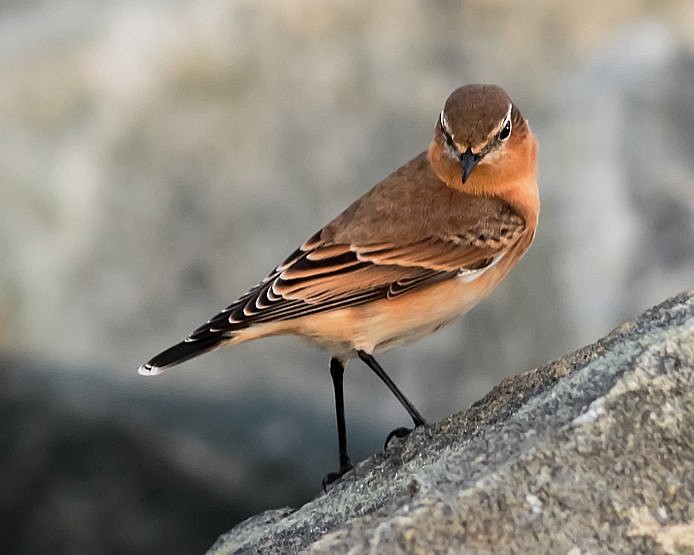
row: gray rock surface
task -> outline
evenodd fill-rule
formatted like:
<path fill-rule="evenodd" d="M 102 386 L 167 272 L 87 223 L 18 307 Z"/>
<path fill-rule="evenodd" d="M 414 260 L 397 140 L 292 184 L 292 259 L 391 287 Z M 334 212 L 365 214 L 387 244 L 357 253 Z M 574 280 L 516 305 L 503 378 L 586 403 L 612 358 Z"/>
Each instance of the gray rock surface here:
<path fill-rule="evenodd" d="M 506 379 L 471 408 L 413 433 L 410 437 L 361 463 L 337 485 L 297 510 L 286 508 L 262 513 L 236 526 L 211 548 L 210 555 L 253 552 L 282 553 L 301 551 L 312 553 L 611 553 L 694 553 L 694 311 L 694 291 L 667 300 L 593 344 L 542 367 Z"/>

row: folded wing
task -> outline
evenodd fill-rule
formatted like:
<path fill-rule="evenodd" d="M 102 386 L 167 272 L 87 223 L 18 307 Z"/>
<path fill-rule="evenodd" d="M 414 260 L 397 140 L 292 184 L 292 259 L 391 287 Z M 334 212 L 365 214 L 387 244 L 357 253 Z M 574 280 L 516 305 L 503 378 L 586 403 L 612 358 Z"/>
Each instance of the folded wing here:
<path fill-rule="evenodd" d="M 320 231 L 307 241 L 261 282 L 192 333 L 188 341 L 208 340 L 211 336 L 230 337 L 240 330 L 261 323 L 302 317 L 318 312 L 349 307 L 385 298 L 391 298 L 434 283 L 460 275 L 473 279 L 493 264 L 515 243 L 526 229 L 521 220 L 515 220 L 503 226 L 482 226 L 458 235 L 432 237 L 405 245 L 386 243 L 363 244 L 322 243 Z"/>

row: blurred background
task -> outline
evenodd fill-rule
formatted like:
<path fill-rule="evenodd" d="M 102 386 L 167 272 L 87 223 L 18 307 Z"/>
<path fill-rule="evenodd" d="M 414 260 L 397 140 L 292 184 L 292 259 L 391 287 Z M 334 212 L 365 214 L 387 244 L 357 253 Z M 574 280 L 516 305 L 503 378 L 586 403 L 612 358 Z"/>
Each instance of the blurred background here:
<path fill-rule="evenodd" d="M 494 295 L 464 318 L 426 340 L 378 357 L 382 365 L 431 421 L 466 408 L 506 375 L 526 370 L 591 342 L 651 305 L 694 284 L 694 2 L 618 0 L 612 2 L 344 0 L 317 3 L 306 0 L 104 0 L 97 2 L 38 0 L 4 2 L 0 8 L 0 145 L 0 550 L 4 553 L 193 553 L 203 551 L 236 522 L 260 510 L 303 503 L 319 492 L 321 476 L 337 466 L 333 397 L 326 355 L 294 338 L 275 338 L 209 354 L 152 379 L 136 375 L 140 363 L 178 340 L 264 276 L 291 250 L 392 170 L 426 148 L 445 97 L 461 83 L 488 82 L 504 85 L 529 120 L 540 143 L 540 183 L 543 209 L 535 245 Z M 354 461 L 379 450 L 389 429 L 410 423 L 400 405 L 363 364 L 352 362 L 345 377 L 348 431 Z"/>

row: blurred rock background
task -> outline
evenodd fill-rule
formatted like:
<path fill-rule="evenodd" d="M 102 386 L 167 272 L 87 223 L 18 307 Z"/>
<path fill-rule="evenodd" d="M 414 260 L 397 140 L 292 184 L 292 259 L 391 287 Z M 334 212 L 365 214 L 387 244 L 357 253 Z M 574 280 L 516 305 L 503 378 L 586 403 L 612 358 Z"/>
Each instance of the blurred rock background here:
<path fill-rule="evenodd" d="M 540 182 L 543 210 L 535 245 L 512 275 L 482 306 L 432 337 L 378 359 L 428 418 L 437 419 L 469 405 L 507 374 L 527 369 L 585 344 L 658 301 L 694 284 L 694 2 L 682 1 L 551 2 L 462 1 L 153 0 L 92 2 L 40 0 L 4 3 L 0 9 L 0 128 L 0 412 L 3 425 L 0 434 L 0 551 L 16 553 L 189 553 L 203 550 L 236 521 L 264 508 L 298 504 L 318 492 L 321 475 L 334 467 L 336 455 L 332 391 L 325 354 L 292 338 L 279 338 L 212 353 L 154 379 L 136 376 L 138 364 L 182 337 L 265 275 L 280 259 L 382 177 L 426 147 L 444 99 L 454 87 L 467 82 L 492 82 L 504 85 L 529 120 L 540 142 Z M 363 364 L 351 364 L 346 379 L 347 418 L 354 459 L 378 450 L 388 430 L 408 422 L 401 408 Z"/>

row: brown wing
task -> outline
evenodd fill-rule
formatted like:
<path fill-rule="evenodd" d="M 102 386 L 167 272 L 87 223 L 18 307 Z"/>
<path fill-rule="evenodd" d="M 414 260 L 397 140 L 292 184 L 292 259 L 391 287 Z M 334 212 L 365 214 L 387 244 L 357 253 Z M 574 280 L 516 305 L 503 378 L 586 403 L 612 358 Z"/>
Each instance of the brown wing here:
<path fill-rule="evenodd" d="M 393 297 L 458 275 L 467 274 L 472 278 L 492 264 L 514 244 L 525 228 L 520 221 L 513 224 L 507 221 L 471 229 L 461 234 L 430 238 L 400 246 L 389 243 L 376 243 L 361 245 L 341 243 L 322 243 L 321 231 L 307 241 L 260 283 L 191 334 L 189 340 L 208 339 L 210 335 L 231 336 L 238 330 L 264 322 L 297 318 L 318 312 L 354 306 L 380 299 Z"/>

